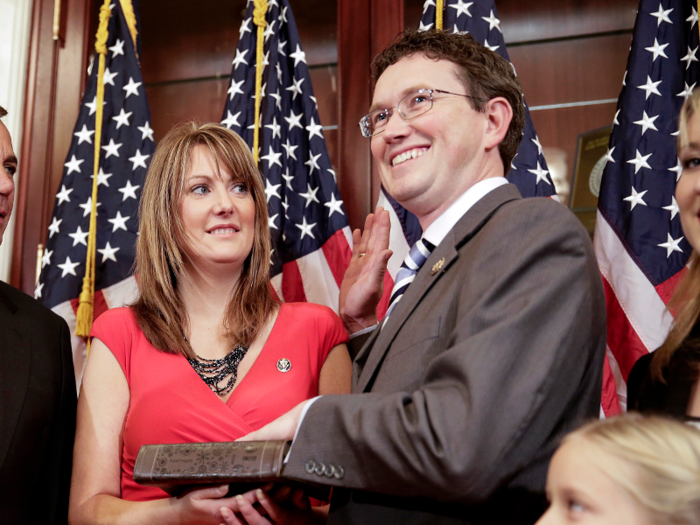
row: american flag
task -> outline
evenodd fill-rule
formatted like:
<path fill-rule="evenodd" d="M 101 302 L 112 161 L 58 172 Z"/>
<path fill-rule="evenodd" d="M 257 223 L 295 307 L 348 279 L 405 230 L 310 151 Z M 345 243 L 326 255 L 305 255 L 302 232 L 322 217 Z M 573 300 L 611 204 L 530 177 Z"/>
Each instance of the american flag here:
<path fill-rule="evenodd" d="M 326 305 L 337 310 L 340 285 L 351 255 L 351 233 L 326 146 L 306 59 L 288 0 L 268 0 L 264 38 L 263 83 L 260 117 L 259 159 L 265 181 L 269 215 L 269 226 L 273 241 L 273 252 L 271 273 L 273 288 L 279 299 L 288 302 L 307 301 Z M 221 123 L 241 135 L 252 148 L 254 134 L 257 27 L 253 21 L 254 2 L 249 1 L 233 63 L 227 99 Z"/>
<path fill-rule="evenodd" d="M 666 308 L 675 286 L 684 273 L 691 248 L 684 238 L 674 196 L 676 183 L 682 171 L 676 151 L 679 109 L 698 81 L 698 14 L 694 2 L 675 0 L 642 0 L 637 15 L 630 54 L 614 121 L 601 185 L 594 242 L 606 292 L 608 323 L 607 360 L 604 375 L 603 408 L 606 415 L 614 415 L 626 409 L 626 379 L 635 361 L 641 356 L 662 345 L 673 319 Z"/>
<path fill-rule="evenodd" d="M 104 78 L 105 91 L 98 188 L 94 318 L 107 309 L 131 303 L 139 292 L 131 271 L 134 258 L 134 249 L 138 228 L 138 203 L 145 176 L 155 145 L 153 131 L 150 126 L 150 113 L 134 43 L 119 1 L 111 5 Z M 35 295 L 47 306 L 66 319 L 72 333 L 73 353 L 78 385 L 84 368 L 86 347 L 84 341 L 75 335 L 77 305 L 85 270 L 93 181 L 98 57 L 96 53 L 86 86 L 70 149 L 67 156 L 41 263 L 42 269 Z"/>
<path fill-rule="evenodd" d="M 480 43 L 510 61 L 501 28 L 494 0 L 475 0 L 467 2 L 463 0 L 445 0 L 443 4 L 443 31 L 468 33 Z M 516 185 L 523 197 L 543 196 L 557 198 L 542 150 L 542 146 L 536 133 L 526 105 L 526 121 L 522 141 L 507 176 L 508 181 Z M 384 315 L 395 276 L 410 247 L 421 237 L 422 231 L 416 217 L 405 209 L 381 188 L 378 204 L 391 212 L 392 232 L 390 246 L 394 254 L 390 260 L 385 280 L 385 293 L 378 309 L 380 316 Z M 436 0 L 425 0 L 419 30 L 428 30 L 435 28 L 436 14 Z"/>

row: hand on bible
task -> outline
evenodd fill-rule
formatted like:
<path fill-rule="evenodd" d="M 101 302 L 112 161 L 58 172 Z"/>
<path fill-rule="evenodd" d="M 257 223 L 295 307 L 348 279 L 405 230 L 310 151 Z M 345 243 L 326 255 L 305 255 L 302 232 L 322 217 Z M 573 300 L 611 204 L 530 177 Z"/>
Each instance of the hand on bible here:
<path fill-rule="evenodd" d="M 341 283 L 339 301 L 339 312 L 347 330 L 351 334 L 377 323 L 376 310 L 383 293 L 383 288 L 384 277 L 392 251 L 388 249 L 390 232 L 390 217 L 389 212 L 378 206 L 374 214 L 370 214 L 366 219 L 363 233 L 357 228 L 353 233 L 353 252 L 350 264 Z"/>
<path fill-rule="evenodd" d="M 310 401 L 308 400 L 299 404 L 294 408 L 285 414 L 274 420 L 256 431 L 252 432 L 236 441 L 256 441 L 279 440 L 292 440 L 295 434 L 303 408 L 309 402 Z"/>

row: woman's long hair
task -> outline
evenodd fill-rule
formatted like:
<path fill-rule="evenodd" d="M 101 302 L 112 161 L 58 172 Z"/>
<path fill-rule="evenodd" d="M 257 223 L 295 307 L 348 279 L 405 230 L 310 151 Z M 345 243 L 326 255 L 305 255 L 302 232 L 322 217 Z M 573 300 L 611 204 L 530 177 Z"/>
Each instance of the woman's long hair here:
<path fill-rule="evenodd" d="M 592 422 L 565 437 L 564 443 L 582 442 L 592 447 L 591 461 L 598 462 L 607 475 L 620 487 L 632 496 L 652 519 L 652 523 L 662 525 L 700 525 L 700 432 L 691 426 L 672 420 L 654 416 L 644 416 L 637 413 L 630 413 L 626 415 Z M 605 453 L 619 460 L 631 468 L 618 468 L 609 464 Z"/>
<path fill-rule="evenodd" d="M 224 327 L 226 338 L 232 349 L 236 344 L 250 345 L 277 306 L 269 291 L 269 265 L 271 248 L 265 192 L 261 174 L 246 143 L 235 133 L 217 124 L 200 125 L 194 122 L 184 122 L 172 128 L 157 147 L 146 178 L 139 211 L 140 230 L 136 246 L 135 270 L 140 290 L 140 297 L 131 307 L 139 326 L 151 344 L 161 351 L 183 355 L 189 358 L 196 357 L 185 337 L 189 322 L 185 306 L 178 290 L 178 282 L 185 278 L 186 257 L 183 246 L 187 239 L 180 209 L 185 177 L 190 168 L 193 147 L 200 145 L 207 147 L 213 156 L 217 170 L 224 166 L 236 180 L 242 181 L 250 189 L 255 205 L 255 233 L 252 250 L 244 262 L 240 278 L 230 298 L 224 318 Z"/>
<path fill-rule="evenodd" d="M 698 320 L 700 316 L 700 263 L 700 256 L 694 251 L 690 259 L 690 268 L 683 280 L 677 285 L 672 299 L 669 305 L 670 309 L 677 311 L 672 327 L 662 346 L 654 352 L 650 367 L 651 376 L 654 381 L 665 383 L 663 375 L 663 370 L 669 363 L 673 355 L 684 342 Z M 700 108 L 700 89 L 695 89 L 681 109 L 679 123 L 679 130 L 678 147 L 679 151 L 688 141 L 688 123 L 691 117 L 697 113 Z"/>

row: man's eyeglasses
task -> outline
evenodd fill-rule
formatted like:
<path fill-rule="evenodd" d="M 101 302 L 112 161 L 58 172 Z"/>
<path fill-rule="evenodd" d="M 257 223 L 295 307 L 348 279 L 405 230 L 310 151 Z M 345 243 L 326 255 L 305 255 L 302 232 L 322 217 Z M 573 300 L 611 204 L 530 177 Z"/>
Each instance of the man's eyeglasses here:
<path fill-rule="evenodd" d="M 429 111 L 433 107 L 434 93 L 449 95 L 460 96 L 476 100 L 480 100 L 479 98 L 435 89 L 420 89 L 407 95 L 399 101 L 398 105 L 391 108 L 376 110 L 371 112 L 363 117 L 359 122 L 361 132 L 364 137 L 369 138 L 382 132 L 392 114 L 393 109 L 397 108 L 401 117 L 405 120 L 410 120 L 419 116 Z"/>

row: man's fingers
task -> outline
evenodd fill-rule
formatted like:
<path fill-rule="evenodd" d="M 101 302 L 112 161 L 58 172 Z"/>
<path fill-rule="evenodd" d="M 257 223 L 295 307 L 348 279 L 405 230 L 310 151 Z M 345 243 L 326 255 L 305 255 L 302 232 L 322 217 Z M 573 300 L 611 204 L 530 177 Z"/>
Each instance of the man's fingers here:
<path fill-rule="evenodd" d="M 359 249 L 361 241 L 362 233 L 360 229 L 355 229 L 352 234 L 353 246 L 352 256 L 355 257 L 359 253 Z"/>
<path fill-rule="evenodd" d="M 369 214 L 366 219 L 359 246 L 358 247 L 358 253 L 366 253 L 369 246 L 371 242 L 373 226 L 375 222 L 375 218 L 373 214 Z"/>
<path fill-rule="evenodd" d="M 234 512 L 230 509 L 226 507 L 221 507 L 220 513 L 224 521 L 225 525 L 242 525 L 240 521 L 236 518 Z"/>
<path fill-rule="evenodd" d="M 295 507 L 301 510 L 308 510 L 310 507 L 310 503 L 303 490 L 297 489 L 292 492 L 291 500 Z"/>
<path fill-rule="evenodd" d="M 273 502 L 271 498 L 268 498 L 266 494 L 262 491 L 258 489 L 256 493 L 258 500 L 267 513 L 269 515 L 273 522 L 279 521 L 279 507 Z"/>
<path fill-rule="evenodd" d="M 288 500 L 291 492 L 291 488 L 287 485 L 283 485 L 272 494 L 270 494 L 270 491 L 263 491 L 266 493 L 277 503 L 282 503 Z M 259 496 L 258 499 L 259 501 Z"/>
<path fill-rule="evenodd" d="M 249 502 L 239 495 L 235 498 L 239 508 L 240 513 L 246 521 L 248 525 L 271 525 L 270 521 L 263 517 Z"/>

